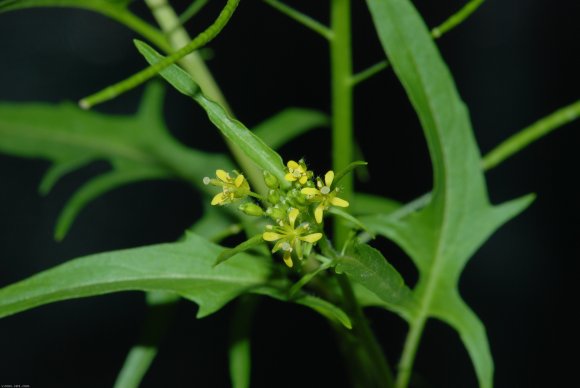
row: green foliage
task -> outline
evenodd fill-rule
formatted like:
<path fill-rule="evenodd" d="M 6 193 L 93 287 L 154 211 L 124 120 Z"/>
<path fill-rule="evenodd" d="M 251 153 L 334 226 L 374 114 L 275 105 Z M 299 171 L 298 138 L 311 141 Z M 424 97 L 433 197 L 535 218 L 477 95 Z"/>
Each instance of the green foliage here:
<path fill-rule="evenodd" d="M 249 130 L 240 122 L 230 117 L 226 111 L 218 104 L 206 98 L 201 92 L 189 74 L 175 65 L 170 65 L 159 73 L 180 92 L 193 98 L 206 112 L 209 118 L 225 137 L 234 143 L 255 163 L 264 170 L 268 171 L 277 177 L 281 184 L 288 186 L 288 182 L 284 180 L 284 167 L 281 157 L 274 151 L 261 139 Z M 139 51 L 146 59 L 150 64 L 156 64 L 164 58 L 148 45 L 142 42 L 136 41 L 135 43 Z"/>
<path fill-rule="evenodd" d="M 131 116 L 114 116 L 84 111 L 68 103 L 57 105 L 35 103 L 25 104 L 0 103 L 0 152 L 21 157 L 49 159 L 53 164 L 40 185 L 40 193 L 47 194 L 58 180 L 66 174 L 94 161 L 105 160 L 111 164 L 111 170 L 86 182 L 65 206 L 57 223 L 55 236 L 59 241 L 65 236 L 78 213 L 92 200 L 109 191 L 132 182 L 154 179 L 184 179 L 199 186 L 208 169 L 231 165 L 226 157 L 186 148 L 175 141 L 164 127 L 162 116 L 162 90 L 160 85 L 153 84 L 147 89 L 137 115 Z"/>
<path fill-rule="evenodd" d="M 346 274 L 353 280 L 377 296 L 390 309 L 398 313 L 408 320 L 414 316 L 418 307 L 410 289 L 404 284 L 404 280 L 394 267 L 388 263 L 384 256 L 377 250 L 366 244 L 360 244 L 355 246 L 352 252 L 342 256 L 338 259 L 336 267 L 337 272 Z"/>
<path fill-rule="evenodd" d="M 247 292 L 266 283 L 271 273 L 271 264 L 266 260 L 243 253 L 216 268 L 212 267 L 216 258 L 223 249 L 199 236 L 189 233 L 183 242 L 157 245 L 98 254 L 76 259 L 4 288 L 0 290 L 0 317 L 6 316 L 30 309 L 37 306 L 64 300 L 130 290 L 172 292 L 199 304 L 198 318 L 204 317 L 213 313 L 240 294 Z"/>
<path fill-rule="evenodd" d="M 286 108 L 251 129 L 233 117 L 224 96 L 196 53 L 186 56 L 214 39 L 228 23 L 240 0 L 228 0 L 215 22 L 191 40 L 181 25 L 205 6 L 206 0 L 193 1 L 179 19 L 169 4 L 146 1 L 162 31 L 139 19 L 128 7 L 129 0 L 0 0 L 0 13 L 36 7 L 67 7 L 87 9 L 111 17 L 137 32 L 168 55 L 164 57 L 148 44 L 135 39 L 136 47 L 151 67 L 80 102 L 86 108 L 115 97 L 159 74 L 177 90 L 195 101 L 225 138 L 240 169 L 229 177 L 235 166 L 227 156 L 185 148 L 168 133 L 163 121 L 163 94 L 160 84 L 149 85 L 136 115 L 116 116 L 84 111 L 71 104 L 0 103 L 0 152 L 15 156 L 47 160 L 52 163 L 38 189 L 45 196 L 63 176 L 97 160 L 109 162 L 111 170 L 86 182 L 68 201 L 57 222 L 55 237 L 62 240 L 80 211 L 93 199 L 124 184 L 151 179 L 181 179 L 206 195 L 215 195 L 212 207 L 206 200 L 203 214 L 179 242 L 96 254 L 79 258 L 0 289 L 0 318 L 58 301 L 125 291 L 146 291 L 149 310 L 140 339 L 130 351 L 114 386 L 138 387 L 156 355 L 159 342 L 170 324 L 178 300 L 184 298 L 199 304 L 198 318 L 214 313 L 233 299 L 242 296 L 231 320 L 229 359 L 233 388 L 250 387 L 251 355 L 250 341 L 256 304 L 261 296 L 308 307 L 325 317 L 334 329 L 346 359 L 353 386 L 407 387 L 424 326 L 431 317 L 444 321 L 459 333 L 474 365 L 480 388 L 493 387 L 493 362 L 484 325 L 463 300 L 457 287 L 464 267 L 476 250 L 503 224 L 524 210 L 533 200 L 531 195 L 496 206 L 490 203 L 483 174 L 529 144 L 579 116 L 580 106 L 578 101 L 530 125 L 481 159 L 467 111 L 451 76 L 433 41 L 466 20 L 484 1 L 472 0 L 431 33 L 409 0 L 367 0 L 374 25 L 387 59 L 357 74 L 352 73 L 350 0 L 331 0 L 330 27 L 276 0 L 263 1 L 326 39 L 330 45 L 331 115 L 305 108 Z M 404 205 L 389 198 L 354 192 L 352 171 L 367 164 L 354 159 L 355 149 L 353 87 L 387 68 L 391 64 L 418 116 L 425 135 L 433 167 L 434 190 Z M 302 160 L 285 165 L 276 149 L 312 129 L 333 126 L 333 172 L 317 179 Z M 408 322 L 410 327 L 400 360 L 397 381 L 363 313 L 366 306 L 377 306 L 394 312 Z M 419 281 L 412 290 L 399 273 L 378 250 L 365 243 L 377 234 L 392 240 L 406 252 L 418 269 Z M 230 250 L 215 243 L 242 232 L 249 238 Z M 263 240 L 272 241 L 290 268 L 280 267 Z M 334 215 L 332 241 L 321 217 L 324 212 Z M 239 214 L 226 207 L 236 201 L 244 201 Z"/>
<path fill-rule="evenodd" d="M 368 2 L 381 43 L 421 122 L 434 166 L 434 187 L 432 200 L 425 208 L 402 219 L 383 215 L 365 217 L 363 222 L 399 244 L 413 260 L 419 270 L 420 278 L 414 292 L 419 307 L 416 313 L 411 313 L 411 333 L 420 333 L 427 317 L 435 317 L 448 323 L 458 331 L 472 358 L 481 387 L 492 387 L 493 365 L 484 326 L 460 297 L 457 288 L 461 273 L 468 259 L 483 242 L 502 224 L 522 211 L 532 201 L 530 196 L 495 207 L 489 204 L 485 182 L 480 166 L 480 155 L 473 136 L 467 110 L 457 92 L 452 78 L 420 17 L 408 0 L 369 0 Z M 412 362 L 412 353 L 416 351 L 410 346 L 408 362 Z M 401 365 L 407 369 L 411 365 Z"/>

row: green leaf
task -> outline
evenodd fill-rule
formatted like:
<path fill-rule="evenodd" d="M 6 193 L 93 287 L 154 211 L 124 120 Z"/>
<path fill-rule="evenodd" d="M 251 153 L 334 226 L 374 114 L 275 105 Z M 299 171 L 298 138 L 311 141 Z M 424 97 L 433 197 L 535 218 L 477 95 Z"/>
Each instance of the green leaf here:
<path fill-rule="evenodd" d="M 272 287 L 262 287 L 256 290 L 256 293 L 269 296 L 280 301 L 296 303 L 310 308 L 332 321 L 342 325 L 348 329 L 352 329 L 352 324 L 347 314 L 339 307 L 323 299 L 312 296 L 302 292 L 295 296 L 289 297 L 287 293 Z"/>
<path fill-rule="evenodd" d="M 237 296 L 265 283 L 270 276 L 270 262 L 247 254 L 243 253 L 214 269 L 213 264 L 222 248 L 195 234 L 188 234 L 184 241 L 174 243 L 102 253 L 76 259 L 38 274 L 0 290 L 0 318 L 39 306 L 58 301 L 131 290 L 172 292 L 199 304 L 198 317 L 203 317 L 213 313 Z"/>
<path fill-rule="evenodd" d="M 247 240 L 241 243 L 235 247 L 222 251 L 215 261 L 214 266 L 216 266 L 224 262 L 238 254 L 246 251 L 254 247 L 263 243 L 264 241 L 261 234 L 258 234 Z"/>
<path fill-rule="evenodd" d="M 132 182 L 153 179 L 182 178 L 196 184 L 203 190 L 209 190 L 202 182 L 203 177 L 214 168 L 226 168 L 232 164 L 223 156 L 213 155 L 186 148 L 171 138 L 164 125 L 161 112 L 163 100 L 163 91 L 161 85 L 153 84 L 146 90 L 138 114 L 131 116 L 113 116 L 84 111 L 71 104 L 54 105 L 38 103 L 0 103 L 0 152 L 16 156 L 47 159 L 53 162 L 40 185 L 40 193 L 47 194 L 57 181 L 68 173 L 89 163 L 99 160 L 108 160 L 113 170 L 88 181 L 72 198 L 65 207 L 58 221 L 55 234 L 57 239 L 63 239 L 76 216 L 91 200 L 113 189 Z"/>
<path fill-rule="evenodd" d="M 300 108 L 287 108 L 264 121 L 253 128 L 254 134 L 263 140 L 271 149 L 277 149 L 297 137 L 313 129 L 323 127 L 328 127 L 329 123 L 329 119 L 327 115 L 321 112 L 315 110 Z"/>
<path fill-rule="evenodd" d="M 364 217 L 362 221 L 377 232 L 390 238 L 401 246 L 410 256 L 419 270 L 419 281 L 413 292 L 419 308 L 410 318 L 410 336 L 402 359 L 407 365 L 401 365 L 401 380 L 408 379 L 415 350 L 426 320 L 430 317 L 436 317 L 446 322 L 458 331 L 472 359 L 481 388 L 491 387 L 493 380 L 493 364 L 484 327 L 460 298 L 457 288 L 461 272 L 470 257 L 495 230 L 530 204 L 531 200 L 529 196 L 495 207 L 489 203 L 486 186 L 480 165 L 480 155 L 473 135 L 467 110 L 458 94 L 451 75 L 432 40 L 426 27 L 420 16 L 408 0 L 367 0 L 382 45 L 409 97 L 418 115 L 426 137 L 434 169 L 434 184 L 433 197 L 427 206 L 402 218 L 383 215 Z"/>
<path fill-rule="evenodd" d="M 370 237 L 375 238 L 373 233 L 362 221 L 343 210 L 335 207 L 331 207 L 328 211 L 329 213 L 337 216 L 347 223 L 351 228 L 363 230 L 369 233 Z"/>
<path fill-rule="evenodd" d="M 402 315 L 406 320 L 413 316 L 417 308 L 411 290 L 404 284 L 404 280 L 398 272 L 385 258 L 379 251 L 366 244 L 357 244 L 352 253 L 338 257 L 336 268 L 337 273 L 346 273 L 350 279 L 363 286 L 374 294 L 387 306 L 392 310 Z"/>
<path fill-rule="evenodd" d="M 281 156 L 269 147 L 258 137 L 244 126 L 243 124 L 229 116 L 225 109 L 215 102 L 206 98 L 188 73 L 183 70 L 177 65 L 174 64 L 160 71 L 160 75 L 164 78 L 180 92 L 193 98 L 206 112 L 210 120 L 221 132 L 226 138 L 236 145 L 259 167 L 270 172 L 278 178 L 282 185 L 288 186 L 289 182 L 284 179 L 285 171 Z M 135 45 L 139 51 L 151 65 L 161 61 L 164 57 L 158 53 L 146 43 L 135 40 Z"/>
<path fill-rule="evenodd" d="M 351 206 L 351 210 L 353 214 L 357 215 L 386 214 L 391 213 L 397 210 L 401 207 L 400 203 L 391 199 L 370 194 L 362 193 L 355 193 Z"/>
<path fill-rule="evenodd" d="M 107 10 L 114 8 L 124 9 L 129 4 L 131 0 L 5 0 L 0 2 L 0 13 L 23 9 L 42 7 L 67 7 L 80 8 L 92 10 Z"/>

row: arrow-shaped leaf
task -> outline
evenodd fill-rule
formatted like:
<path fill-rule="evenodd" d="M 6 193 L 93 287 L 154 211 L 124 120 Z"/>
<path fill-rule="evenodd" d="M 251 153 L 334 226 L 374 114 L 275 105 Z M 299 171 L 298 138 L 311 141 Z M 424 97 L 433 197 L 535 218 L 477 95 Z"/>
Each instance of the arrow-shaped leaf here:
<path fill-rule="evenodd" d="M 530 196 L 495 207 L 489 203 L 486 186 L 480 165 L 480 156 L 472 131 L 468 112 L 457 91 L 452 78 L 419 14 L 409 0 L 367 0 L 380 41 L 397 75 L 404 87 L 418 115 L 426 137 L 434 169 L 434 187 L 432 200 L 426 207 L 401 219 L 391 215 L 363 217 L 365 224 L 399 244 L 409 255 L 417 266 L 420 276 L 414 294 L 419 307 L 410 320 L 410 331 L 402 358 L 398 387 L 406 386 L 421 333 L 428 318 L 435 317 L 445 321 L 458 331 L 473 361 L 481 387 L 491 387 L 493 379 L 493 364 L 484 327 L 460 297 L 457 288 L 461 272 L 470 257 L 498 227 L 524 209 L 532 201 Z"/>

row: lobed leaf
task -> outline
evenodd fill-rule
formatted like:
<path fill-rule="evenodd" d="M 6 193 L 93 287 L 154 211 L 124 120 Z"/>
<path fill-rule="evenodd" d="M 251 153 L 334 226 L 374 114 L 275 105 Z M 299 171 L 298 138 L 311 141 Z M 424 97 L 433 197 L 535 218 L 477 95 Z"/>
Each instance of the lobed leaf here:
<path fill-rule="evenodd" d="M 434 186 L 432 199 L 425 207 L 402 218 L 385 215 L 369 216 L 361 219 L 366 225 L 396 242 L 409 254 L 419 270 L 419 281 L 413 292 L 419 307 L 416 313 L 410 314 L 411 330 L 421 330 L 425 321 L 430 317 L 442 319 L 458 331 L 471 357 L 481 387 L 490 388 L 493 382 L 493 364 L 484 327 L 478 319 L 462 301 L 457 290 L 460 275 L 469 258 L 499 226 L 522 211 L 532 201 L 529 196 L 498 206 L 493 206 L 489 203 L 486 186 L 480 164 L 480 155 L 472 131 L 468 113 L 457 91 L 451 75 L 434 44 L 427 28 L 409 0 L 367 0 L 380 41 L 419 118 L 426 138 L 434 169 Z M 408 378 L 409 370 L 400 372 Z"/>
<path fill-rule="evenodd" d="M 21 157 L 48 159 L 53 163 L 40 185 L 40 192 L 46 195 L 60 178 L 72 171 L 97 160 L 108 160 L 113 170 L 88 181 L 69 201 L 60 215 L 55 234 L 58 239 L 62 239 L 81 210 L 96 197 L 125 184 L 143 180 L 177 178 L 185 179 L 205 190 L 209 189 L 201 183 L 208 169 L 231 166 L 225 157 L 188 149 L 171 138 L 164 125 L 161 113 L 163 94 L 161 85 L 152 84 L 145 92 L 138 114 L 131 116 L 113 116 L 84 111 L 71 104 L 54 105 L 39 103 L 0 103 L 0 152 Z"/>
<path fill-rule="evenodd" d="M 212 264 L 223 249 L 197 235 L 189 233 L 184 241 L 116 251 L 92 255 L 70 261 L 24 280 L 0 289 L 0 318 L 39 306 L 69 299 L 107 294 L 114 292 L 135 290 L 144 291 L 161 291 L 174 293 L 199 304 L 198 318 L 204 317 L 215 312 L 239 295 L 266 283 L 271 273 L 271 265 L 269 261 L 243 253 L 214 269 Z"/>

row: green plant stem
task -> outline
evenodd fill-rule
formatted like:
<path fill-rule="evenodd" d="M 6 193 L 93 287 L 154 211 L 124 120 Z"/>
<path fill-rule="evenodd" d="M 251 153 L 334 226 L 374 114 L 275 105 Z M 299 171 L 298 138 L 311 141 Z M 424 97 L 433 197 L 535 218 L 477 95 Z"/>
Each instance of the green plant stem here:
<path fill-rule="evenodd" d="M 459 25 L 475 12 L 484 1 L 485 0 L 472 0 L 464 6 L 458 11 L 450 16 L 441 24 L 431 30 L 431 36 L 436 40 Z M 351 78 L 351 82 L 354 86 L 368 79 L 391 66 L 388 60 L 383 60 L 356 74 Z"/>
<path fill-rule="evenodd" d="M 366 318 L 355 296 L 349 280 L 346 275 L 337 275 L 338 282 L 343 294 L 344 300 L 350 312 L 350 316 L 353 323 L 353 327 L 357 334 L 357 338 L 360 340 L 370 359 L 373 363 L 372 367 L 376 382 L 378 387 L 391 387 L 393 384 L 393 378 L 391 370 L 386 360 L 382 350 L 369 326 Z"/>
<path fill-rule="evenodd" d="M 331 0 L 331 28 L 333 32 L 333 38 L 330 42 L 331 86 L 332 110 L 332 158 L 334 171 L 343 171 L 353 160 L 353 146 L 354 142 L 353 129 L 353 90 L 351 81 L 352 73 L 351 26 L 351 11 L 350 0 Z M 335 222 L 334 229 L 334 238 L 337 246 L 341 246 L 345 242 L 349 232 L 347 228 L 339 222 Z M 343 178 L 341 185 L 342 189 L 341 197 L 351 201 L 353 190 L 353 177 L 351 173 Z"/>
<path fill-rule="evenodd" d="M 570 105 L 566 106 L 539 120 L 518 132 L 501 143 L 488 153 L 482 159 L 482 166 L 485 171 L 492 169 L 533 142 L 548 134 L 554 130 L 580 117 L 580 99 Z"/>
<path fill-rule="evenodd" d="M 277 0 L 264 0 L 264 2 L 298 22 L 325 38 L 325 39 L 330 40 L 333 38 L 333 32 L 326 26 L 316 20 L 305 14 Z"/>
<path fill-rule="evenodd" d="M 371 372 L 374 376 L 374 380 L 379 387 L 389 387 L 393 386 L 393 375 L 389 364 L 370 327 L 362 309 L 357 300 L 351 285 L 350 281 L 346 275 L 337 275 L 337 279 L 341 290 L 345 307 L 353 324 L 353 330 L 357 343 L 363 348 L 364 358 L 358 361 L 362 367 L 367 366 L 371 367 Z M 339 257 L 326 238 L 319 240 L 319 245 L 321 250 L 325 256 L 331 258 L 332 262 L 339 260 Z"/>
<path fill-rule="evenodd" d="M 441 24 L 430 31 L 434 38 L 438 38 L 447 32 L 451 30 L 461 23 L 465 20 L 473 13 L 483 4 L 484 0 L 471 0 L 458 11 L 452 15 Z"/>
<path fill-rule="evenodd" d="M 179 63 L 192 77 L 207 97 L 222 106 L 230 115 L 234 116 L 232 111 L 219 86 L 201 57 L 198 52 L 194 51 L 180 60 Z M 167 0 L 145 0 L 153 15 L 162 30 L 166 34 L 171 46 L 175 50 L 186 46 L 191 42 L 191 38 L 188 33 L 183 27 L 178 16 Z M 264 195 L 268 190 L 263 181 L 261 172 L 245 154 L 241 150 L 237 145 L 225 139 L 226 143 L 232 154 L 239 164 L 241 169 L 245 172 L 248 178 L 257 192 Z"/>
<path fill-rule="evenodd" d="M 411 375 L 416 354 L 426 322 L 426 317 L 423 316 L 414 320 L 411 325 L 404 344 L 403 351 L 398 368 L 397 378 L 395 384 L 395 388 L 407 388 Z"/>
<path fill-rule="evenodd" d="M 192 18 L 204 8 L 207 4 L 209 0 L 194 0 L 183 13 L 182 12 L 179 16 L 180 27 L 184 25 Z"/>
<path fill-rule="evenodd" d="M 149 67 L 118 83 L 110 86 L 97 93 L 83 99 L 78 103 L 82 108 L 87 109 L 98 104 L 114 98 L 136 87 L 157 75 L 160 71 L 178 61 L 188 54 L 204 46 L 216 37 L 226 25 L 230 19 L 238 5 L 240 0 L 229 0 L 226 4 L 214 22 L 205 30 L 192 40 L 185 46 L 180 48 L 173 53 L 154 65 Z"/>

